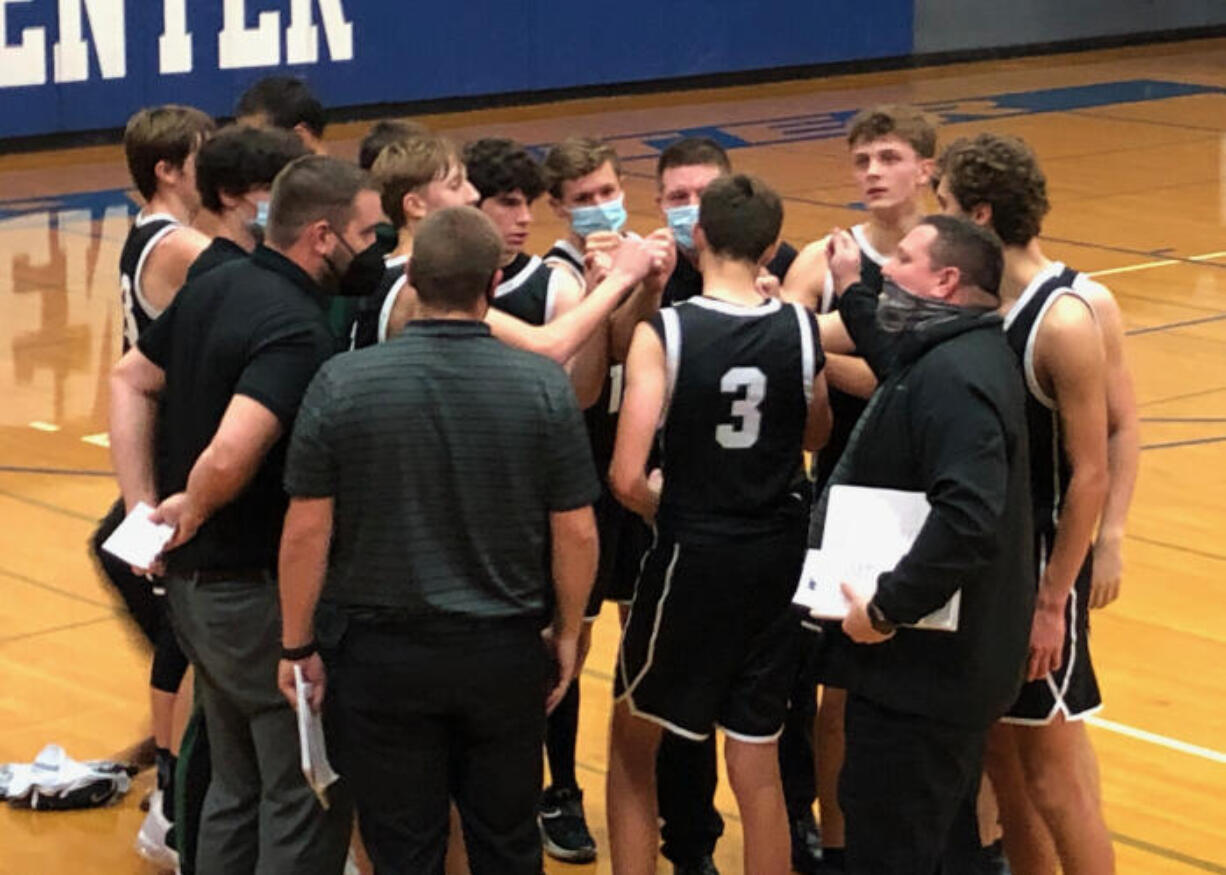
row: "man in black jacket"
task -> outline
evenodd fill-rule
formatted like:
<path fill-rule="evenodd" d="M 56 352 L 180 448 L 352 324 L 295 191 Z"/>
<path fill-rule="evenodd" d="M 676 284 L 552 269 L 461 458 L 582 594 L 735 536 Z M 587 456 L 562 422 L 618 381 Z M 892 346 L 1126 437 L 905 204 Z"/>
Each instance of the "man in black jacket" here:
<path fill-rule="evenodd" d="M 859 873 L 935 873 L 958 807 L 977 786 L 987 728 L 1012 704 L 1022 681 L 1034 597 L 1023 382 L 995 312 L 1002 267 L 1000 244 L 992 235 L 963 220 L 929 216 L 906 236 L 885 268 L 881 298 L 854 281 L 859 278 L 859 252 L 849 234 L 832 234 L 829 259 L 838 287 L 848 286 L 840 305 L 841 320 L 880 384 L 830 482 L 924 492 L 932 509 L 912 548 L 893 570 L 881 575 L 875 596 L 866 600 L 844 588 L 852 607 L 840 630 L 833 631 L 829 657 L 847 683 L 846 758 L 838 793 L 847 818 L 847 871 Z M 945 604 L 958 589 L 962 591 L 959 629 L 952 633 L 904 628 Z M 812 531 L 820 537 L 825 515 L 824 497 L 815 507 Z"/>

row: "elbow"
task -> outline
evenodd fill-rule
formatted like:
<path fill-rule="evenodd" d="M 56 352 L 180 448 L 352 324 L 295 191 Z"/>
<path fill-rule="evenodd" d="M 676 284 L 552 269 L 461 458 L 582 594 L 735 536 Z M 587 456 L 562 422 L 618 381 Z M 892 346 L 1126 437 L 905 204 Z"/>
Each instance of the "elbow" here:
<path fill-rule="evenodd" d="M 635 482 L 637 478 L 630 472 L 615 464 L 610 467 L 608 474 L 608 485 L 615 498 L 623 505 L 628 506 L 634 491 Z"/>

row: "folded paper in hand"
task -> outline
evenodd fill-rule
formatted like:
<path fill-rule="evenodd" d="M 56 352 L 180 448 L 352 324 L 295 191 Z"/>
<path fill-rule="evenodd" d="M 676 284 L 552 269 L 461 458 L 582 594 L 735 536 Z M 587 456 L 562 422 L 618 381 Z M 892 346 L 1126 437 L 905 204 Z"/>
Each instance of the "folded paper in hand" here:
<path fill-rule="evenodd" d="M 329 763 L 320 715 L 312 711 L 309 701 L 313 685 L 304 679 L 300 665 L 294 664 L 294 670 L 297 705 L 297 722 L 301 754 L 300 761 L 303 774 L 325 810 L 329 808 L 326 789 L 339 778 Z"/>
<path fill-rule="evenodd" d="M 144 502 L 139 502 L 104 542 L 101 548 L 132 566 L 142 569 L 148 569 L 155 563 L 164 547 L 174 535 L 175 526 L 149 521 L 154 509 Z"/>
<path fill-rule="evenodd" d="M 870 597 L 875 593 L 879 576 L 894 568 L 911 547 L 927 519 L 930 507 L 924 493 L 843 485 L 831 486 L 821 549 L 809 549 L 793 602 L 808 609 L 813 616 L 824 619 L 843 619 L 849 606 L 840 585 L 845 582 L 862 595 Z M 941 608 L 917 622 L 915 628 L 957 631 L 961 594 L 960 590 Z"/>

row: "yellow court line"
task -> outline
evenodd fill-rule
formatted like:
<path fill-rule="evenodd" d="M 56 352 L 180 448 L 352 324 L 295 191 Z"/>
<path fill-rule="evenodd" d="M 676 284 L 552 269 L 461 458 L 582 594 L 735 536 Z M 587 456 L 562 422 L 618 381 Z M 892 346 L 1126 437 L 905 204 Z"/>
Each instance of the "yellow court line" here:
<path fill-rule="evenodd" d="M 1164 259 L 1133 265 L 1090 272 L 1086 274 L 1091 277 L 1098 277 L 1126 273 L 1191 262 L 1205 261 L 1226 256 L 1226 251 L 1218 251 L 1188 257 L 1181 259 Z"/>
<path fill-rule="evenodd" d="M 1094 716 L 1087 716 L 1086 722 L 1101 729 L 1119 734 L 1179 752 L 1222 764 L 1226 764 L 1226 753 L 1190 743 Z"/>

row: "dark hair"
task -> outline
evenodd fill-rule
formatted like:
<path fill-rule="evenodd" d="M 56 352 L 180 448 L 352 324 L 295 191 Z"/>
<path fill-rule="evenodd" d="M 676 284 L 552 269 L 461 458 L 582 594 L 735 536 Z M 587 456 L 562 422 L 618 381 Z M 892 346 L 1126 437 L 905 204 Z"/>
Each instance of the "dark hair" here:
<path fill-rule="evenodd" d="M 469 180 L 477 190 L 482 201 L 490 197 L 519 190 L 530 203 L 544 191 L 544 178 L 540 166 L 522 145 L 506 138 L 482 138 L 467 144 L 463 150 L 462 156 Z"/>
<path fill-rule="evenodd" d="M 270 187 L 277 174 L 290 162 L 306 154 L 307 150 L 299 138 L 290 132 L 277 129 L 263 129 L 246 126 L 231 126 L 221 130 L 201 147 L 196 159 L 196 184 L 203 208 L 216 212 L 222 210 L 221 193 L 239 197 L 254 189 Z"/>
<path fill-rule="evenodd" d="M 701 197 L 698 222 L 712 251 L 720 255 L 756 263 L 772 244 L 776 243 L 781 230 L 783 211 L 779 195 L 760 178 L 744 174 L 720 176 L 709 184 Z"/>
<path fill-rule="evenodd" d="M 267 238 L 274 245 L 285 249 L 294 244 L 306 226 L 321 219 L 325 220 L 339 233 L 347 226 L 352 217 L 355 198 L 361 190 L 376 190 L 369 174 L 349 162 L 322 155 L 306 155 L 291 162 L 275 178 L 272 188 Z"/>
<path fill-rule="evenodd" d="M 684 137 L 672 143 L 662 151 L 657 161 L 656 176 L 658 181 L 666 170 L 677 167 L 692 166 L 716 166 L 725 174 L 731 173 L 731 163 L 725 150 L 710 137 Z"/>
<path fill-rule="evenodd" d="M 955 267 L 961 272 L 961 286 L 973 286 L 998 298 L 1003 269 L 1003 253 L 1000 240 L 990 231 L 967 219 L 943 215 L 929 215 L 919 224 L 932 226 L 938 234 L 929 249 L 929 258 L 934 268 Z"/>
<path fill-rule="evenodd" d="M 997 235 L 1008 246 L 1023 246 L 1040 233 L 1042 221 L 1050 207 L 1046 190 L 1046 181 L 1033 150 L 1022 140 L 1012 136 L 984 133 L 972 138 L 957 139 L 945 149 L 938 162 L 938 173 L 949 180 L 949 189 L 962 211 L 968 213 L 982 203 L 991 207 L 991 223 Z"/>
<path fill-rule="evenodd" d="M 157 192 L 156 165 L 163 160 L 180 169 L 189 155 L 215 130 L 216 125 L 212 118 L 198 109 L 187 106 L 169 104 L 138 110 L 127 122 L 124 134 L 125 157 L 132 180 L 143 198 L 150 200 Z"/>
<path fill-rule="evenodd" d="M 486 293 L 502 256 L 502 239 L 491 220 L 477 208 L 464 206 L 447 208 L 432 213 L 421 223 L 414 236 L 414 245 L 408 268 L 409 279 L 422 303 L 442 310 L 469 311 Z"/>
<path fill-rule="evenodd" d="M 612 146 L 592 138 L 570 137 L 550 148 L 542 164 L 547 189 L 554 198 L 561 198 L 562 183 L 582 178 L 596 171 L 606 163 L 611 163 L 615 173 L 620 179 L 621 167 L 617 152 Z"/>
<path fill-rule="evenodd" d="M 322 137 L 327 122 L 323 106 L 310 90 L 303 80 L 292 76 L 275 75 L 260 79 L 247 88 L 237 101 L 235 113 L 237 117 L 264 115 L 272 126 L 290 130 L 302 123 L 316 137 Z"/>
<path fill-rule="evenodd" d="M 935 155 L 937 136 L 935 127 L 929 116 L 917 108 L 906 105 L 887 104 L 866 109 L 856 114 L 849 123 L 847 141 L 850 148 L 888 136 L 896 136 L 911 146 L 920 158 L 931 159 Z"/>
<path fill-rule="evenodd" d="M 416 122 L 401 120 L 384 120 L 376 123 L 360 142 L 358 163 L 362 169 L 370 170 L 379 154 L 386 146 L 394 142 L 401 142 L 411 138 L 430 134 L 426 126 Z"/>

